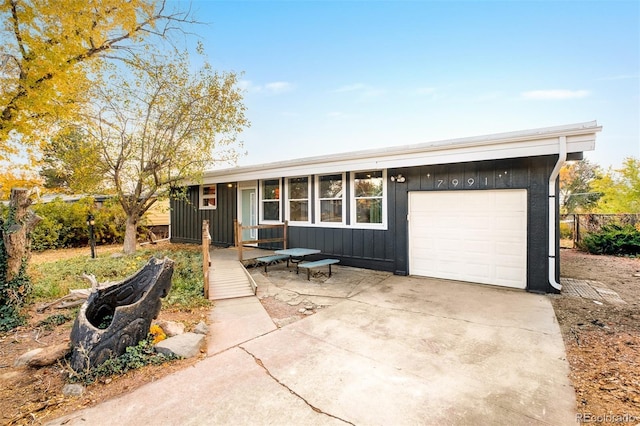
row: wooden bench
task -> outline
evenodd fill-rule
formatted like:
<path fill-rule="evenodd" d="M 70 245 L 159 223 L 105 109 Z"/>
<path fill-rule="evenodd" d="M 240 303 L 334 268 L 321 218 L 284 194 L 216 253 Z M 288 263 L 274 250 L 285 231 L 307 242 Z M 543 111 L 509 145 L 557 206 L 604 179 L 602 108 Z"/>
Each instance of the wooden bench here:
<path fill-rule="evenodd" d="M 289 256 L 285 255 L 269 255 L 271 256 L 267 256 L 259 257 L 255 259 L 258 264 L 263 264 L 264 262 L 265 273 L 267 273 L 267 267 L 268 265 L 272 265 L 282 260 L 287 260 L 287 266 L 288 268 L 288 264 Z"/>
<path fill-rule="evenodd" d="M 311 270 L 323 266 L 329 266 L 329 277 L 331 277 L 331 265 L 341 262 L 337 259 L 324 259 L 316 261 L 298 263 L 297 267 L 296 272 L 298 272 L 298 268 L 303 268 L 307 270 L 307 277 L 310 281 L 310 274 Z"/>

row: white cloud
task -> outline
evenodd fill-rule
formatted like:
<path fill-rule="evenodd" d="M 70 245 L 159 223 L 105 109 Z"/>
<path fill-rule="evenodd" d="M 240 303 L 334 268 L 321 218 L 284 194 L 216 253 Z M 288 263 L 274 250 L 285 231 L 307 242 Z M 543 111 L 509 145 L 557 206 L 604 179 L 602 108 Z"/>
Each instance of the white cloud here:
<path fill-rule="evenodd" d="M 538 90 L 522 92 L 521 95 L 524 99 L 539 100 L 556 100 L 579 99 L 584 98 L 590 95 L 590 92 L 587 90 L 577 90 L 557 89 L 552 90 Z"/>
<path fill-rule="evenodd" d="M 241 90 L 245 91 L 249 91 L 252 87 L 253 86 L 251 81 L 249 80 L 242 80 L 238 81 L 237 85 Z"/>
<path fill-rule="evenodd" d="M 291 83 L 282 81 L 276 81 L 278 82 L 273 82 L 265 84 L 265 90 L 273 94 L 278 94 L 291 91 L 293 89 L 293 85 Z"/>
<path fill-rule="evenodd" d="M 361 83 L 353 84 L 342 86 L 337 89 L 333 90 L 333 93 L 351 93 L 358 96 L 357 97 L 358 100 L 363 101 L 378 97 L 383 95 L 388 92 L 384 89 L 374 87 Z"/>
<path fill-rule="evenodd" d="M 279 94 L 291 91 L 295 87 L 292 83 L 281 81 L 271 82 L 264 85 L 258 85 L 254 84 L 251 80 L 242 80 L 238 82 L 238 87 L 243 90 L 250 93 L 258 93 Z"/>

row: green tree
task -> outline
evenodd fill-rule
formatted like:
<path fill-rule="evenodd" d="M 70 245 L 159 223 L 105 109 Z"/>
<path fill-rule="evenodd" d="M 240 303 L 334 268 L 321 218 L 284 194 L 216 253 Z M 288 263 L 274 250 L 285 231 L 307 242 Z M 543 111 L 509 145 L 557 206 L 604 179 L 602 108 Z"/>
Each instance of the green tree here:
<path fill-rule="evenodd" d="M 78 117 L 87 103 L 91 87 L 100 83 L 101 70 L 114 59 L 130 61 L 146 53 L 139 47 L 149 35 L 154 35 L 164 39 L 177 22 L 185 22 L 187 16 L 183 13 L 168 13 L 165 9 L 165 0 L 0 0 L 0 160 L 25 149 L 29 153 L 38 152 L 41 144 L 57 127 L 60 120 L 72 120 Z"/>
<path fill-rule="evenodd" d="M 242 102 L 242 92 L 237 87 L 237 74 L 215 72 L 207 62 L 198 72 L 192 72 L 188 54 L 175 51 L 170 57 L 153 56 L 145 60 L 139 59 L 128 64 L 126 70 L 114 73 L 108 85 L 94 88 L 92 95 L 96 101 L 92 108 L 85 112 L 84 139 L 93 147 L 91 151 L 98 154 L 91 162 L 89 172 L 81 176 L 70 176 L 71 181 L 98 173 L 106 178 L 104 192 L 114 192 L 126 215 L 124 253 L 135 253 L 137 225 L 143 214 L 158 200 L 169 196 L 172 189 L 188 181 L 200 180 L 203 171 L 217 160 L 233 161 L 237 158 L 239 144 L 236 136 L 249 124 L 244 115 L 245 108 Z M 69 158 L 57 158 L 63 166 L 68 165 Z"/>
<path fill-rule="evenodd" d="M 598 201 L 596 208 L 598 213 L 640 213 L 640 158 L 629 157 L 624 160 L 623 165 L 620 169 L 610 169 L 604 174 L 595 179 L 592 184 L 592 190 L 602 193 L 602 195 Z"/>
<path fill-rule="evenodd" d="M 70 193 L 91 193 L 103 183 L 106 170 L 100 170 L 99 154 L 98 149 L 93 139 L 89 138 L 84 130 L 76 125 L 65 129 L 52 139 L 50 143 L 43 148 L 42 166 L 40 170 L 40 175 L 44 180 L 44 187 L 48 189 Z"/>
<path fill-rule="evenodd" d="M 599 166 L 591 163 L 587 159 L 580 161 L 566 163 L 562 168 L 560 172 L 560 183 L 561 209 L 562 213 L 584 213 L 592 211 L 598 200 L 601 194 L 597 192 L 592 191 L 591 184 L 597 176 L 599 171 Z"/>

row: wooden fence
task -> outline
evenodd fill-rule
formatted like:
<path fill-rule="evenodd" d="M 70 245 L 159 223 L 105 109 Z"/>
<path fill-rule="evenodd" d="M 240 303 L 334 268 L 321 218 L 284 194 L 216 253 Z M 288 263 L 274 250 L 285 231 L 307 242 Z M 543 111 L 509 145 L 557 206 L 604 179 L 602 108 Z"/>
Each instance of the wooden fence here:
<path fill-rule="evenodd" d="M 243 246 L 250 244 L 263 244 L 273 242 L 283 242 L 283 249 L 287 249 L 287 233 L 288 223 L 286 220 L 283 224 L 271 225 L 264 225 L 244 226 L 236 220 L 234 220 L 234 233 L 235 245 L 238 251 L 238 258 L 241 262 L 243 259 Z M 242 238 L 243 230 L 254 230 L 267 229 L 282 229 L 282 237 L 267 238 L 263 239 L 243 240 Z"/>
<path fill-rule="evenodd" d="M 635 226 L 636 228 L 640 227 L 640 214 L 565 214 L 560 216 L 560 220 L 561 240 L 572 241 L 574 247 L 581 242 L 584 236 L 590 233 L 599 232 L 603 226 L 611 224 L 628 225 Z"/>

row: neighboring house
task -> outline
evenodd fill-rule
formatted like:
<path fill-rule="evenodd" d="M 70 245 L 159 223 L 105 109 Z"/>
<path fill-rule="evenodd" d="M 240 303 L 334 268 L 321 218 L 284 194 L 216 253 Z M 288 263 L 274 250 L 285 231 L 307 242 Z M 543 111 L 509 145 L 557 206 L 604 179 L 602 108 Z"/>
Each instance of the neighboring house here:
<path fill-rule="evenodd" d="M 168 199 L 161 199 L 155 202 L 149 210 L 145 214 L 141 223 L 143 225 L 154 234 L 154 239 L 164 239 L 169 238 L 171 234 L 170 209 L 170 204 Z"/>
<path fill-rule="evenodd" d="M 172 242 L 201 242 L 202 219 L 209 219 L 213 244 L 225 246 L 234 245 L 234 219 L 245 225 L 288 223 L 288 246 L 320 249 L 323 257 L 339 258 L 342 265 L 389 271 L 399 275 L 416 275 L 518 288 L 542 293 L 559 291 L 558 172 L 564 161 L 581 159 L 584 151 L 594 150 L 596 135 L 602 129 L 593 122 L 397 147 L 393 147 L 206 172 L 202 185 L 189 187 L 186 201 L 171 201 Z"/>

